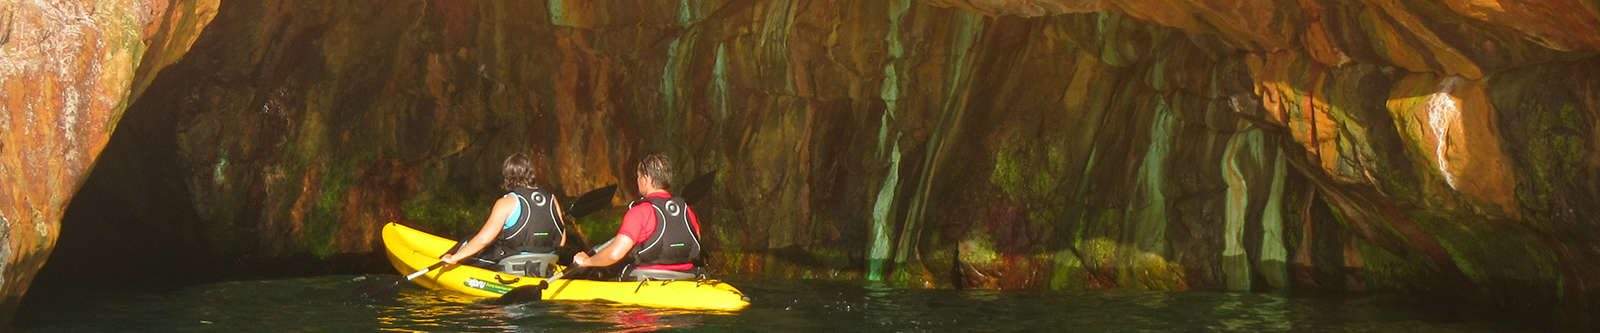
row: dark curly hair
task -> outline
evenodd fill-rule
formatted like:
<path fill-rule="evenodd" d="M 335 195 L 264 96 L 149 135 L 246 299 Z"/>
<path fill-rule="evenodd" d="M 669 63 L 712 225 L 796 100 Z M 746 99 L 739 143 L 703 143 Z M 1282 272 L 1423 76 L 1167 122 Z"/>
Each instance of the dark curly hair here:
<path fill-rule="evenodd" d="M 532 160 L 527 154 L 521 153 L 516 153 L 511 155 L 504 161 L 502 169 L 503 180 L 503 185 L 504 189 L 509 191 L 519 187 L 524 188 L 533 188 L 535 180 L 535 171 Z"/>
<path fill-rule="evenodd" d="M 661 189 L 670 189 L 673 173 L 672 165 L 667 156 L 661 153 L 650 153 L 641 159 L 636 169 L 637 175 L 644 176 L 649 176 L 652 180 L 654 186 Z"/>

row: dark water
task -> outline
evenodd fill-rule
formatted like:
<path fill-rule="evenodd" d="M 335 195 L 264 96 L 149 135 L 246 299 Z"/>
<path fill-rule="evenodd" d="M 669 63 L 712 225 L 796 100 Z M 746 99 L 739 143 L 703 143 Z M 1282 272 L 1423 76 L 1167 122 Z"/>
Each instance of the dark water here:
<path fill-rule="evenodd" d="M 899 289 L 855 282 L 732 280 L 755 299 L 751 308 L 735 314 L 653 309 L 589 303 L 538 303 L 503 306 L 474 303 L 473 299 L 407 286 L 392 289 L 384 288 L 400 278 L 391 274 L 229 282 L 188 287 L 170 291 L 115 294 L 83 292 L 31 304 L 18 323 L 23 331 L 54 332 L 150 331 L 157 332 L 218 331 L 316 332 L 435 331 L 541 332 L 682 330 L 689 331 L 802 331 L 809 332 L 884 331 L 1322 331 L 1517 331 L 1525 328 L 1472 316 L 1434 312 L 1403 302 L 1376 297 L 1344 298 L 1292 298 L 1262 294 L 1123 292 L 1058 293 Z"/>

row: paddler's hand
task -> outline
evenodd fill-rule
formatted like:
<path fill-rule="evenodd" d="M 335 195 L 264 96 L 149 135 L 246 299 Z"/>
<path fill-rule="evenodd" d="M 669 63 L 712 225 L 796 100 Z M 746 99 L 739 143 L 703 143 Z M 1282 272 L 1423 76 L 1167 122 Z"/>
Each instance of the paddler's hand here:
<path fill-rule="evenodd" d="M 588 266 L 587 263 L 590 256 L 584 253 L 575 253 L 573 259 L 573 263 L 579 266 Z"/>
<path fill-rule="evenodd" d="M 460 259 L 456 254 L 452 253 L 451 254 L 447 254 L 441 258 L 441 262 L 443 262 L 449 265 L 457 265 Z"/>

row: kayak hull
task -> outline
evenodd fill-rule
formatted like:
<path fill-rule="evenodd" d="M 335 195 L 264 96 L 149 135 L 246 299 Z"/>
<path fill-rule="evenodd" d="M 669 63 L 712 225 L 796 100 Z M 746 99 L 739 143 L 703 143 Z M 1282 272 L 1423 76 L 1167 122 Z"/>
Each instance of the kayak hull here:
<path fill-rule="evenodd" d="M 733 286 L 719 281 L 652 281 L 643 283 L 634 281 L 603 281 L 572 279 L 559 279 L 551 282 L 541 295 L 541 299 L 551 301 L 601 301 L 648 307 L 736 311 L 748 306 L 748 298 Z M 539 285 L 544 279 L 497 272 L 467 265 L 453 265 L 432 270 L 412 281 L 429 289 L 444 290 L 479 297 L 498 297 L 517 287 Z M 383 240 L 389 261 L 402 274 L 413 273 L 438 262 L 438 258 L 455 245 L 454 241 L 391 222 L 383 227 Z"/>

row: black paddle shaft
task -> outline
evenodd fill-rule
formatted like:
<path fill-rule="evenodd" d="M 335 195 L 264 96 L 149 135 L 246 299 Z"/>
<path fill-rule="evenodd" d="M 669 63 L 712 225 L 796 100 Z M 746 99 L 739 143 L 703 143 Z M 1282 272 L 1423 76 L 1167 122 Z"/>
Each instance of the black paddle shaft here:
<path fill-rule="evenodd" d="M 598 189 L 592 190 L 578 197 L 569 207 L 567 211 L 569 217 L 576 218 L 583 216 L 608 206 L 617 189 L 617 185 L 610 185 Z M 590 246 L 582 232 L 573 222 L 563 218 L 562 220 L 568 230 L 572 230 L 573 239 L 581 250 L 588 255 L 595 255 L 591 246 Z"/>

